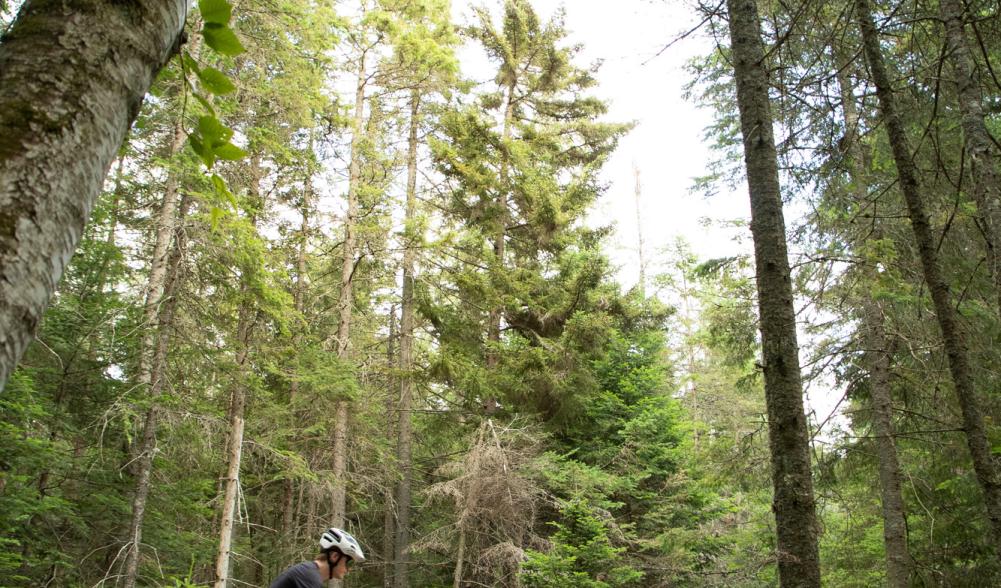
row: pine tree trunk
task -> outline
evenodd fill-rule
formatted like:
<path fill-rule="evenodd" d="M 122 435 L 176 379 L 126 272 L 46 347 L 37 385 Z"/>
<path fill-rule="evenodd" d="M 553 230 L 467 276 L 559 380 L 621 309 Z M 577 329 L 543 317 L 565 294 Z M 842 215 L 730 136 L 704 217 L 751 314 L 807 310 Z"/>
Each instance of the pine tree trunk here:
<path fill-rule="evenodd" d="M 1001 546 L 1001 483 L 986 435 L 978 394 L 974 387 L 965 332 L 952 303 L 948 284 L 942 274 L 937 255 L 936 242 L 922 198 L 919 184 L 904 126 L 900 118 L 879 43 L 878 33 L 873 21 L 868 0 L 856 0 L 856 10 L 866 55 L 897 169 L 900 187 L 905 199 L 925 278 L 933 303 L 940 328 L 952 378 L 962 413 L 963 425 L 977 478 L 983 492 L 992 531 L 993 546 L 999 558 Z"/>
<path fill-rule="evenodd" d="M 302 215 L 296 261 L 296 281 L 294 289 L 294 305 L 300 317 L 305 320 L 305 302 L 307 271 L 306 255 L 310 234 L 310 216 L 314 190 L 311 176 L 306 182 L 303 194 Z M 286 479 L 283 485 L 282 510 L 280 535 L 285 545 L 295 545 L 294 524 L 298 514 L 294 507 L 295 484 L 292 479 Z M 299 390 L 299 378 L 300 374 L 296 373 L 290 384 L 289 395 L 289 405 L 294 407 Z M 293 341 L 296 348 L 300 348 L 303 338 L 301 329 L 294 334 Z M 312 135 L 310 141 L 310 151 L 314 150 Z M 293 418 L 298 419 L 300 415 L 293 414 Z"/>
<path fill-rule="evenodd" d="M 384 466 L 385 472 L 385 484 L 383 494 L 383 557 L 382 576 L 384 588 L 391 588 L 394 582 L 393 578 L 394 566 L 393 559 L 395 551 L 394 547 L 396 528 L 396 519 L 394 505 L 394 489 L 396 478 L 396 471 L 392 459 L 387 459 Z M 394 373 L 396 366 L 395 346 L 397 335 L 396 305 L 392 305 L 390 309 L 389 322 L 389 336 L 387 342 L 387 376 L 385 402 L 385 419 L 387 437 L 391 438 L 395 432 L 397 424 L 394 418 L 396 410 L 395 394 L 397 381 Z"/>
<path fill-rule="evenodd" d="M 902 477 L 894 437 L 895 433 L 892 421 L 892 404 L 889 342 L 885 332 L 883 308 L 867 291 L 862 294 L 865 360 L 868 365 L 873 426 L 875 434 L 881 492 L 884 543 L 887 563 L 887 585 L 891 588 L 905 588 L 909 585 L 911 562 L 908 546 L 905 502 L 902 495 Z M 840 90 L 846 127 L 845 142 L 851 166 L 849 170 L 856 202 L 861 206 L 867 201 L 869 184 L 864 155 L 858 132 L 860 121 L 848 71 L 853 59 L 836 46 L 837 70 L 836 75 Z M 878 277 L 871 265 L 866 271 L 866 283 L 874 284 Z"/>
<path fill-rule="evenodd" d="M 998 170 L 999 153 L 985 123 L 985 116 L 981 98 L 981 86 L 976 64 L 964 31 L 964 8 L 961 0 L 940 0 L 940 11 L 945 25 L 946 51 L 955 74 L 966 149 L 969 158 L 973 183 L 973 191 L 987 237 L 987 257 L 994 282 L 999 314 L 1001 312 L 1001 175 Z"/>
<path fill-rule="evenodd" d="M 512 78 L 508 83 L 505 94 L 505 105 L 502 135 L 502 149 L 499 178 L 500 182 L 500 194 L 498 198 L 497 205 L 499 211 L 494 241 L 495 272 L 503 276 L 505 264 L 506 232 L 509 213 L 509 146 L 513 116 L 513 103 L 516 80 Z M 494 305 L 489 311 L 488 322 L 486 365 L 487 372 L 493 371 L 499 364 L 498 347 L 500 343 L 500 328 L 503 309 Z M 484 400 L 484 411 L 487 416 L 492 415 L 498 407 L 498 399 L 492 395 Z"/>
<path fill-rule="evenodd" d="M 353 134 L 351 144 L 351 157 L 349 173 L 348 206 L 345 221 L 345 233 L 339 303 L 339 320 L 337 336 L 337 355 L 339 359 L 346 359 L 348 354 L 353 306 L 352 281 L 355 262 L 356 221 L 358 212 L 358 194 L 361 178 L 361 158 L 360 147 L 364 125 L 364 104 L 366 83 L 365 54 L 364 50 L 359 56 L 353 123 Z M 348 400 L 339 400 L 335 408 L 333 470 L 333 488 L 331 526 L 343 527 L 346 508 L 346 475 L 348 424 Z"/>
<path fill-rule="evenodd" d="M 408 171 L 406 201 L 401 312 L 400 339 L 400 368 L 401 376 L 398 409 L 397 463 L 400 470 L 400 478 L 396 491 L 397 522 L 394 555 L 394 588 L 409 588 L 409 573 L 408 558 L 412 480 L 412 420 L 414 367 L 413 346 L 415 323 L 415 313 L 414 288 L 416 255 L 423 236 L 418 234 L 416 200 L 418 133 L 420 110 L 420 94 L 415 90 L 411 96 L 410 126 L 408 144 Z"/>
<path fill-rule="evenodd" d="M 80 239 L 98 192 L 150 85 L 179 42 L 187 3 L 182 0 L 151 0 L 143 2 L 27 0 L 0 44 L 0 387 L 1 391 L 33 335 L 60 277 Z"/>
<path fill-rule="evenodd" d="M 465 555 L 466 543 L 466 533 L 464 528 L 460 527 L 459 532 L 459 536 L 456 559 L 456 565 L 453 572 L 453 588 L 461 588 Z"/>
<path fill-rule="evenodd" d="M 881 489 L 884 539 L 887 563 L 887 584 L 892 588 L 905 588 L 909 586 L 911 560 L 907 545 L 907 527 L 902 490 L 901 473 L 894 437 L 894 429 L 892 423 L 892 398 L 890 392 L 890 355 L 888 349 L 889 342 L 884 331 L 882 310 L 879 304 L 868 299 L 865 304 L 864 326 L 866 330 L 866 359 L 870 372 L 870 387 L 873 427 L 876 437 L 879 476 Z"/>
<path fill-rule="evenodd" d="M 812 483 L 808 432 L 803 403 L 794 309 L 772 119 L 757 6 L 755 0 L 728 0 L 729 25 L 752 216 L 751 229 L 754 243 L 760 324 L 774 496 L 773 509 L 776 517 L 779 578 L 783 588 L 820 586 L 817 526 Z"/>
<path fill-rule="evenodd" d="M 466 491 L 465 502 L 456 525 L 459 533 L 455 568 L 453 572 L 453 588 L 461 588 L 464 571 L 465 554 L 467 547 L 467 527 L 469 519 L 473 516 L 477 507 L 478 497 L 476 490 L 477 486 L 476 479 L 479 474 L 480 459 L 487 422 L 483 422 L 479 428 L 476 443 L 471 452 L 467 467 L 470 483 Z"/>

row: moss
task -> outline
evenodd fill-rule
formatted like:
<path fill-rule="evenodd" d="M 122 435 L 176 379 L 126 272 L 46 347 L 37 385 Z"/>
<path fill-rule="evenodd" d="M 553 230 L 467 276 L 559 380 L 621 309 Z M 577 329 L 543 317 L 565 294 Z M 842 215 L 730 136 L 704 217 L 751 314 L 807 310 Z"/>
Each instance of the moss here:
<path fill-rule="evenodd" d="M 22 100 L 18 100 L 2 105 L 3 114 L 0 120 L 0 161 L 6 160 L 21 152 L 24 140 L 30 132 L 30 127 L 37 115 L 29 102 Z"/>

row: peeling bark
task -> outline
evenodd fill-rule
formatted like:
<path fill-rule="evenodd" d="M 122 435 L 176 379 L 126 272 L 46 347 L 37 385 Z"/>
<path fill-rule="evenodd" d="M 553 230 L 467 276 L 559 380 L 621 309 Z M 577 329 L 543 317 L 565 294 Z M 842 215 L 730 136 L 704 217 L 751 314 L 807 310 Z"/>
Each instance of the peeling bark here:
<path fill-rule="evenodd" d="M 804 411 L 792 290 L 771 111 L 758 12 L 755 0 L 727 0 L 734 70 L 752 215 L 751 228 L 754 244 L 765 391 L 769 425 L 769 442 L 774 493 L 773 508 L 776 520 L 779 579 L 782 587 L 820 587 L 820 575 L 816 520 L 806 417 Z"/>
<path fill-rule="evenodd" d="M 183 0 L 148 0 L 144 2 L 27 0 L 0 46 L 0 388 L 4 385 L 30 340 L 79 240 L 106 175 L 152 81 L 179 43 L 187 3 Z"/>

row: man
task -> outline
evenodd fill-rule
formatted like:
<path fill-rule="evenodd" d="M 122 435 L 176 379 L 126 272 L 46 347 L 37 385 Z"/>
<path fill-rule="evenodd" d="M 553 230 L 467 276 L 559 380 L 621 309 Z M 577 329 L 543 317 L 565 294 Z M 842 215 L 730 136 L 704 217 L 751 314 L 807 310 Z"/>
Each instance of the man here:
<path fill-rule="evenodd" d="M 325 581 L 335 579 L 343 579 L 348 571 L 348 563 L 352 561 L 363 562 L 365 557 L 359 544 L 350 534 L 340 529 L 331 527 L 321 535 L 320 542 L 321 553 L 315 560 L 302 562 L 287 569 L 275 579 L 269 588 L 322 588 Z"/>

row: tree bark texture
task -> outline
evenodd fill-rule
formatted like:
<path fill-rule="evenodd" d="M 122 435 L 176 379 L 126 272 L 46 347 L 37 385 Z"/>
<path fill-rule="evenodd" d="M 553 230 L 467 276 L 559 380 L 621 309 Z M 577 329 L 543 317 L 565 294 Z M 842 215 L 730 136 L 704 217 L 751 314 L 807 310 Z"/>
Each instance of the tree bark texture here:
<path fill-rule="evenodd" d="M 250 341 L 255 321 L 255 310 L 252 303 L 243 295 L 238 313 L 237 334 L 238 349 L 235 359 L 238 376 L 233 383 L 228 413 L 229 427 L 226 457 L 227 469 L 223 483 L 223 497 L 220 520 L 219 541 L 216 563 L 215 588 L 227 588 L 230 578 L 230 565 L 235 519 L 239 516 L 240 474 L 245 421 L 244 417 L 247 399 L 248 361 L 250 350 Z M 264 209 L 261 199 L 261 183 L 263 172 L 259 153 L 254 153 L 251 157 L 249 192 L 253 199 L 254 206 Z M 241 292 L 245 294 L 251 286 L 244 280 L 241 284 Z M 250 222 L 256 228 L 258 215 L 254 212 Z"/>
<path fill-rule="evenodd" d="M 983 492 L 992 531 L 994 551 L 1001 557 L 1001 485 L 986 434 L 980 400 L 974 387 L 966 336 L 958 315 L 952 304 L 950 290 L 940 268 L 936 247 L 936 241 L 922 197 L 908 139 L 900 117 L 879 43 L 879 36 L 873 20 L 868 0 L 856 0 L 855 5 L 865 52 L 898 173 L 900 188 L 906 203 L 922 266 L 940 328 L 953 382 L 961 409 L 963 425 L 977 478 Z"/>
<path fill-rule="evenodd" d="M 365 51 L 359 55 L 353 122 L 353 134 L 351 142 L 351 159 L 349 169 L 348 205 L 345 221 L 345 234 L 339 302 L 339 320 L 337 336 L 337 355 L 339 359 L 346 359 L 348 354 L 353 306 L 352 278 L 355 265 L 356 229 L 355 225 L 358 213 L 358 194 L 361 178 L 361 160 L 360 145 L 364 128 L 364 106 L 366 82 Z M 336 402 L 335 411 L 333 461 L 333 488 L 331 526 L 343 527 L 346 508 L 346 491 L 348 419 L 348 399 Z"/>
<path fill-rule="evenodd" d="M 885 320 L 882 306 L 867 290 L 861 294 L 863 311 L 863 338 L 865 349 L 865 362 L 869 371 L 870 399 L 873 427 L 876 437 L 877 462 L 881 488 L 884 542 L 887 562 L 887 583 L 890 588 L 906 588 L 909 584 L 912 563 L 908 547 L 906 512 L 902 491 L 902 476 L 894 437 L 895 433 L 892 421 L 891 366 L 890 342 L 885 331 Z M 846 130 L 844 141 L 849 162 L 849 173 L 857 206 L 864 207 L 868 199 L 868 178 L 864 150 L 859 138 L 860 119 L 849 73 L 854 58 L 838 45 L 835 49 L 837 70 L 836 75 L 843 107 Z M 878 278 L 874 267 L 869 263 L 865 268 L 865 283 L 874 284 Z M 873 237 L 880 238 L 878 227 Z"/>
<path fill-rule="evenodd" d="M 986 125 L 978 70 L 964 30 L 965 11 L 961 0 L 940 0 L 940 10 L 945 26 L 946 51 L 954 71 L 966 148 L 970 164 L 974 195 L 987 236 L 987 258 L 994 284 L 999 313 L 1001 313 L 1001 175 L 998 170 L 999 153 Z"/>
<path fill-rule="evenodd" d="M 418 234 L 416 200 L 418 133 L 420 110 L 420 94 L 415 90 L 411 95 L 410 127 L 408 141 L 408 170 L 405 215 L 405 221 L 400 336 L 400 390 L 398 406 L 397 462 L 401 475 L 396 490 L 397 519 L 394 552 L 394 588 L 409 588 L 409 567 L 407 562 L 409 545 L 410 513 L 413 471 L 412 466 L 412 443 L 413 371 L 414 367 L 413 348 L 415 321 L 414 285 L 417 250 L 423 238 Z"/>
<path fill-rule="evenodd" d="M 396 510 L 394 506 L 394 498 L 397 479 L 395 463 L 393 459 L 386 459 L 384 466 L 385 484 L 383 492 L 383 540 L 382 551 L 383 555 L 382 578 L 384 588 L 392 588 L 394 582 L 393 578 L 394 566 L 393 558 L 395 551 L 394 545 L 396 530 Z M 396 389 L 397 379 L 394 372 L 397 362 L 395 350 L 397 335 L 397 323 L 396 306 L 391 304 L 389 318 L 389 336 L 387 342 L 387 362 L 388 374 L 385 399 L 385 421 L 387 437 L 392 438 L 397 426 L 394 417 L 396 413 Z"/>
<path fill-rule="evenodd" d="M 0 45 L 0 389 L 4 386 L 30 340 L 79 240 L 109 168 L 155 76 L 176 49 L 183 26 L 186 4 L 184 0 L 115 1 L 111 0 L 27 0 Z"/>
<path fill-rule="evenodd" d="M 161 295 L 163 302 L 148 329 L 159 333 L 155 340 L 155 349 L 150 360 L 151 378 L 148 384 L 148 398 L 150 403 L 144 419 L 142 440 L 137 457 L 137 469 L 132 506 L 132 516 L 130 524 L 123 583 L 126 588 L 135 588 L 138 579 L 143 522 L 156 449 L 156 434 L 158 426 L 159 409 L 158 400 L 164 386 L 168 347 L 177 305 L 176 295 L 180 280 L 180 267 L 186 244 L 184 236 L 183 223 L 193 202 L 186 194 L 181 200 L 176 219 L 172 220 L 174 245 L 166 264 L 164 274 L 164 285 Z"/>
<path fill-rule="evenodd" d="M 910 584 L 911 559 L 907 545 L 907 529 L 906 514 L 902 492 L 902 477 L 894 437 L 894 428 L 892 422 L 892 400 L 890 382 L 890 362 L 889 343 L 885 331 L 881 306 L 875 301 L 867 300 L 864 305 L 864 321 L 866 348 L 865 355 L 869 370 L 869 374 L 873 429 L 875 434 L 882 502 L 883 532 L 887 563 L 887 583 L 890 588 L 907 588 Z"/>
<path fill-rule="evenodd" d="M 240 488 L 240 472 L 244 431 L 244 417 L 246 401 L 245 378 L 241 376 L 232 389 L 229 410 L 229 431 L 227 451 L 227 470 L 224 482 L 224 496 L 222 504 L 219 545 L 216 562 L 216 575 L 215 588 L 224 588 L 228 586 L 234 524 L 238 508 Z M 241 308 L 238 329 L 238 337 L 241 346 L 236 358 L 238 370 L 244 375 L 249 349 L 249 337 L 252 326 L 251 309 Z"/>
<path fill-rule="evenodd" d="M 768 86 L 757 6 L 755 0 L 728 0 L 729 25 L 752 216 L 751 227 L 754 242 L 760 325 L 774 496 L 773 509 L 776 518 L 779 578 L 783 588 L 820 587 L 820 576 L 816 520 L 806 417 L 804 411 L 792 291 Z"/>

